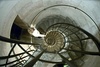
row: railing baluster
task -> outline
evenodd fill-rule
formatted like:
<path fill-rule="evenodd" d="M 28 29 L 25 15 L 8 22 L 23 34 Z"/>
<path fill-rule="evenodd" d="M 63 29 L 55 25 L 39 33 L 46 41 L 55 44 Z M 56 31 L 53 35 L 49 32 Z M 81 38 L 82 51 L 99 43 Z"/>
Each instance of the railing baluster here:
<path fill-rule="evenodd" d="M 59 53 L 58 53 L 61 58 L 62 58 L 65 63 L 66 63 L 71 67 L 77 67 L 77 66 L 66 58 L 62 55 Z"/>
<path fill-rule="evenodd" d="M 74 50 L 70 49 L 66 49 L 66 50 L 79 53 L 90 55 L 96 55 L 100 56 L 100 52 L 94 52 L 84 51 Z"/>
<path fill-rule="evenodd" d="M 71 41 L 67 41 L 68 43 L 73 42 L 79 41 L 79 40 L 73 40 Z M 89 38 L 83 38 L 82 40 L 81 38 L 80 41 L 91 39 Z"/>
<path fill-rule="evenodd" d="M 29 57 L 27 56 L 29 55 L 25 56 L 19 59 L 13 61 L 6 64 L 0 64 L 0 66 L 3 66 L 11 64 L 18 61 L 27 57 Z"/>
<path fill-rule="evenodd" d="M 15 66 L 21 62 L 23 62 L 23 60 L 19 62 L 10 66 L 11 67 L 17 67 Z"/>
<path fill-rule="evenodd" d="M 11 49 L 8 55 L 8 57 L 10 56 L 11 52 L 12 52 L 16 45 L 16 42 L 13 47 Z M 7 57 L 6 64 L 7 64 L 9 58 L 8 59 Z M 5 67 L 6 67 L 6 66 L 5 65 Z"/>
<path fill-rule="evenodd" d="M 43 51 L 37 56 L 27 63 L 24 67 L 33 67 L 36 62 L 37 62 L 44 52 L 46 50 Z"/>
<path fill-rule="evenodd" d="M 18 54 L 7 56 L 0 56 L 0 60 L 1 60 L 14 57 L 24 54 L 26 53 L 24 52 Z M 33 50 L 29 50 L 31 51 L 26 51 L 28 52 L 35 51 Z"/>

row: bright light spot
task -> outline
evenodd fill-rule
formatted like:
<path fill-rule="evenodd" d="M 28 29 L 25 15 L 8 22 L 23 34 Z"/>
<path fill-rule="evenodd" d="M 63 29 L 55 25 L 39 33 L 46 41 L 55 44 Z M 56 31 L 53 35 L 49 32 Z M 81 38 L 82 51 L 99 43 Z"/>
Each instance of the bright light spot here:
<path fill-rule="evenodd" d="M 33 28 L 34 27 L 31 23 L 30 27 Z"/>
<path fill-rule="evenodd" d="M 45 35 L 41 34 L 40 33 L 33 25 L 29 26 L 32 27 L 28 29 L 28 32 L 35 37 L 45 37 Z"/>
<path fill-rule="evenodd" d="M 70 57 L 68 60 L 72 60 Z"/>
<path fill-rule="evenodd" d="M 64 65 L 64 67 L 70 67 L 68 65 Z"/>
<path fill-rule="evenodd" d="M 40 34 L 40 33 L 36 28 L 32 34 L 33 36 L 38 37 L 44 37 L 45 35 Z"/>

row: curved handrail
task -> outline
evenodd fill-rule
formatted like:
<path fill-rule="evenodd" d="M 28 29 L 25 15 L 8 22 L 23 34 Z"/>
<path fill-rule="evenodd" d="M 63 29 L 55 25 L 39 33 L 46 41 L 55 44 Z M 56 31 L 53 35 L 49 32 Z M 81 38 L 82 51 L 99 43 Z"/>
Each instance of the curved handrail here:
<path fill-rule="evenodd" d="M 2 41 L 10 43 L 15 43 L 25 45 L 38 45 L 40 44 L 30 43 L 18 40 L 6 38 L 7 37 L 0 36 L 0 41 Z"/>
<path fill-rule="evenodd" d="M 93 40 L 97 47 L 99 51 L 99 52 L 88 52 L 84 54 L 99 55 L 100 55 L 100 44 L 99 40 L 91 34 L 83 29 L 77 26 L 71 25 L 73 24 L 65 23 L 56 23 L 59 24 L 64 24 L 72 26 L 78 29 L 87 35 L 87 36 Z M 35 22 L 39 15 L 44 11 L 50 8 L 60 6 L 64 6 L 71 7 L 78 10 L 82 12 L 87 16 L 94 22 L 100 32 L 100 30 L 98 26 L 94 20 L 91 18 L 93 17 L 91 17 L 85 12 L 79 8 L 78 8 L 74 6 L 68 5 L 64 5 L 60 4 L 62 5 L 56 5 L 50 6 L 46 8 L 45 8 L 38 13 L 33 19 L 31 23 L 32 25 L 32 22 Z M 29 43 L 17 40 L 11 39 L 1 36 L 0 35 L 0 40 L 6 42 L 11 43 L 24 44 L 37 45 L 39 44 Z M 63 63 L 61 62 L 56 62 L 48 61 L 40 59 L 39 60 L 39 61 L 53 63 Z M 25 50 L 24 51 L 23 49 L 24 53 L 26 53 L 30 56 L 34 58 L 36 58 L 34 56 L 30 54 Z M 83 53 L 85 52 L 80 51 L 72 50 L 67 49 L 67 50 L 75 52 Z M 8 57 L 7 55 L 6 58 L 10 58 L 11 56 Z"/>
<path fill-rule="evenodd" d="M 30 24 L 32 24 L 32 22 L 35 22 L 39 15 L 44 11 L 48 9 L 53 7 L 64 6 L 73 8 L 78 10 L 82 12 L 83 13 L 92 20 L 97 27 L 99 31 L 100 32 L 99 26 L 97 24 L 93 19 L 91 16 L 81 9 L 77 7 L 70 5 L 60 4 L 58 5 L 54 5 L 47 7 L 43 9 L 35 15 L 35 16 L 32 20 Z M 98 34 L 100 35 L 100 33 Z"/>
<path fill-rule="evenodd" d="M 82 32 L 86 34 L 87 36 L 93 40 L 97 47 L 100 53 L 100 41 L 95 37 L 91 34 L 83 29 L 77 26 L 67 23 L 57 23 L 52 25 L 49 27 L 49 28 L 57 24 L 63 24 L 68 25 L 74 27 L 78 29 Z"/>

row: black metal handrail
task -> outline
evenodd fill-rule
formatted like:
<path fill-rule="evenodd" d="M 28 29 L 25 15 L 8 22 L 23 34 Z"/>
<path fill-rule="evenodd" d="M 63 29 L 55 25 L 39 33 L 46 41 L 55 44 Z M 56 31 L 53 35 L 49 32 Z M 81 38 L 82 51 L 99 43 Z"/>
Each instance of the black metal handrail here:
<path fill-rule="evenodd" d="M 11 43 L 15 43 L 17 45 L 25 52 L 13 55 L 9 55 L 12 53 L 10 51 L 8 56 L 1 56 L 0 59 L 1 60 L 14 57 L 25 54 L 25 53 L 29 55 L 28 56 L 33 57 L 31 58 L 35 58 L 35 60 L 34 64 L 39 60 L 40 61 L 50 63 L 63 63 L 61 62 L 56 62 L 48 61 L 40 59 L 39 59 L 43 53 L 41 53 L 37 56 L 35 57 L 29 53 L 29 52 L 33 50 L 27 51 L 20 45 L 39 45 L 39 44 L 24 42 L 19 40 L 11 39 L 1 36 L 0 37 L 0 41 Z M 59 24 L 65 24 L 66 26 L 70 25 L 68 26 L 72 26 L 78 29 L 82 32 L 85 33 L 88 37 L 89 38 L 80 39 L 80 43 L 82 39 L 83 40 L 89 39 L 93 40 L 93 41 L 97 47 L 99 51 L 99 52 L 95 52 L 81 51 L 76 50 L 66 49 L 66 50 L 75 52 L 85 54 L 92 55 L 96 55 L 100 56 L 100 44 L 99 40 L 91 34 L 83 29 L 77 26 L 71 25 L 73 24 L 65 23 L 56 23 Z M 97 27 L 100 32 L 100 30 L 98 26 L 96 23 L 87 13 L 80 9 L 74 6 L 69 5 L 65 5 L 61 4 L 62 5 L 56 5 L 50 6 L 42 10 L 33 18 L 32 22 L 35 22 L 39 15 L 44 11 L 48 9 L 53 7 L 64 6 L 71 7 L 78 10 L 82 12 L 90 18 L 94 23 Z M 0 64 L 0 66 L 2 66 L 10 64 L 14 62 L 19 61 L 19 60 L 24 58 L 27 57 L 26 55 L 25 57 L 23 57 L 19 59 L 9 63 L 6 62 L 6 64 Z M 65 59 L 67 58 L 65 58 L 60 54 L 59 54 L 63 60 Z M 76 66 L 73 66 L 73 64 L 70 65 L 70 64 L 68 61 L 67 64 L 68 62 L 70 66 L 74 67 Z M 69 42 L 75 42 L 73 41 L 67 41 L 67 42 L 71 43 Z M 13 45 L 13 48 L 10 50 L 12 51 L 14 47 Z M 29 63 L 33 63 L 33 61 L 32 61 Z M 77 41 L 76 39 L 75 41 Z M 66 62 L 66 59 L 65 61 Z M 33 64 L 32 65 L 33 67 Z"/>
<path fill-rule="evenodd" d="M 13 55 L 5 56 L 0 57 L 0 61 L 1 60 L 14 57 L 17 56 L 27 53 L 29 55 L 27 56 L 33 57 L 33 59 L 34 60 L 35 60 L 34 65 L 38 60 L 43 62 L 56 63 L 58 62 L 52 62 L 51 62 L 40 59 L 39 59 L 41 55 L 42 55 L 40 52 L 39 57 L 35 57 L 32 55 L 28 53 L 34 50 L 26 51 L 20 44 L 20 43 L 23 44 L 29 44 L 34 45 L 34 43 L 28 43 L 17 40 L 7 38 L 0 36 L 0 40 L 6 42 L 10 43 L 14 43 L 20 47 L 24 52 L 22 53 L 17 54 Z M 85 40 L 89 39 L 93 40 L 93 41 L 96 45 L 99 51 L 99 52 L 95 52 L 83 51 L 74 50 L 70 49 L 65 49 L 68 51 L 70 51 L 83 54 L 90 55 L 96 55 L 100 56 L 100 44 L 99 40 L 91 34 L 83 29 L 77 26 L 71 25 L 73 24 L 65 23 L 56 23 L 59 24 L 63 24 L 68 25 L 74 27 L 78 29 L 82 32 L 86 34 L 88 37 L 88 38 L 81 39 L 81 40 Z M 16 60 L 9 63 L 4 64 L 0 64 L 0 66 L 3 66 L 8 65 L 15 62 L 20 60 L 21 59 L 25 57 L 23 57 L 21 58 Z M 11 49 L 12 51 L 15 46 L 12 46 L 14 47 Z M 29 62 L 32 63 L 34 62 L 32 61 Z M 59 62 L 58 63 L 62 63 L 63 62 Z M 52 27 L 54 25 L 51 26 L 49 27 Z M 36 58 L 38 59 L 34 59 L 34 58 Z M 72 41 L 67 41 L 70 42 Z M 62 57 L 61 54 L 60 56 Z M 53 24 L 55 25 L 57 24 Z M 62 59 L 64 59 L 63 57 Z M 76 39 L 76 41 L 77 41 L 77 40 Z M 30 64 L 29 63 L 29 65 L 30 65 Z M 33 64 L 32 64 L 32 65 L 33 65 Z"/>
<path fill-rule="evenodd" d="M 26 53 L 24 52 L 14 55 L 6 56 L 0 56 L 0 60 L 1 60 L 14 57 L 24 54 Z M 31 51 L 27 51 L 27 52 L 31 52 L 35 50 L 29 50 Z"/>
<path fill-rule="evenodd" d="M 91 34 L 83 29 L 77 26 L 67 23 L 57 23 L 52 25 L 48 28 L 48 29 L 54 26 L 54 25 L 61 24 L 68 26 L 72 26 L 72 27 L 76 28 L 88 36 L 88 39 L 89 37 L 92 41 L 93 39 L 93 41 L 97 47 L 100 53 L 100 41 L 95 37 Z M 87 39 L 87 38 L 86 37 L 86 39 Z"/>
<path fill-rule="evenodd" d="M 25 42 L 18 40 L 6 38 L 7 37 L 0 36 L 0 41 L 2 41 L 10 43 L 14 43 L 24 45 L 40 45 L 38 44 Z"/>
<path fill-rule="evenodd" d="M 0 66 L 5 66 L 13 63 L 25 58 L 29 56 L 28 55 L 26 56 L 25 56 L 21 58 L 8 63 L 4 64 L 0 64 Z"/>
<path fill-rule="evenodd" d="M 100 28 L 99 27 L 92 17 L 87 13 L 83 10 L 77 7 L 71 5 L 59 4 L 57 5 L 55 5 L 49 6 L 43 9 L 35 15 L 36 16 L 32 19 L 31 24 L 36 22 L 37 18 L 39 17 L 41 13 L 51 8 L 56 7 L 61 7 L 65 6 L 66 7 L 70 7 L 75 9 L 78 10 L 83 13 L 92 20 L 94 24 L 95 24 L 99 31 L 100 33 Z M 99 35 L 100 35 L 100 34 L 99 33 Z"/>
<path fill-rule="evenodd" d="M 67 65 L 69 65 L 71 67 L 77 67 L 77 65 L 76 65 L 67 59 L 62 55 L 59 53 L 57 54 L 62 58 L 65 63 L 67 63 Z"/>

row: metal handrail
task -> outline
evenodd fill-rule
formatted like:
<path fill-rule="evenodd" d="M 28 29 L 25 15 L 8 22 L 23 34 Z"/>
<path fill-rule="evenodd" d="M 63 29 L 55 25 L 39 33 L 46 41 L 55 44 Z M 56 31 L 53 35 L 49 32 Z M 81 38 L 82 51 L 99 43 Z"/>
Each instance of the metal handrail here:
<path fill-rule="evenodd" d="M 17 56 L 24 54 L 26 53 L 24 52 L 14 55 L 6 56 L 0 56 L 0 60 L 1 60 L 14 57 Z M 27 51 L 27 52 L 31 52 L 35 50 L 29 50 L 31 51 Z"/>
<path fill-rule="evenodd" d="M 23 45 L 40 45 L 38 44 L 25 42 L 19 40 L 11 39 L 1 36 L 0 37 L 0 41 L 2 41 L 10 43 L 15 43 Z"/>
<path fill-rule="evenodd" d="M 85 34 L 91 39 L 92 39 L 95 44 L 97 47 L 100 53 L 100 41 L 95 37 L 91 34 L 83 29 L 77 26 L 67 23 L 57 23 L 52 25 L 49 27 L 49 28 L 57 24 L 65 24 L 67 26 L 71 26 L 78 29 Z"/>
<path fill-rule="evenodd" d="M 69 51 L 77 52 L 77 53 L 88 54 L 88 55 L 97 55 L 100 56 L 100 43 L 99 40 L 95 37 L 93 35 L 86 31 L 85 30 L 77 26 L 74 26 L 75 25 L 69 24 L 69 23 L 56 23 L 56 24 L 53 24 L 56 25 L 56 24 L 65 24 L 66 25 L 72 26 L 80 30 L 81 32 L 85 33 L 89 37 L 89 39 L 92 39 L 93 41 L 96 45 L 99 51 L 99 52 L 78 51 L 78 50 L 65 49 Z M 33 45 L 33 43 L 26 43 L 26 42 L 23 42 L 18 40 L 10 39 L 9 38 L 5 38 L 5 37 L 0 36 L 0 39 L 1 41 L 8 42 L 8 43 L 17 43 L 19 47 L 21 48 L 22 50 L 26 52 L 20 53 L 15 55 L 10 55 L 10 56 L 2 56 L 2 57 L 0 57 L 0 59 L 7 59 L 7 58 L 11 58 L 16 56 L 18 56 L 22 54 L 27 53 L 30 57 L 37 58 L 30 54 L 29 54 L 29 52 L 24 49 L 23 49 L 23 47 L 20 45 L 20 42 L 21 44 L 32 44 Z M 42 60 L 38 58 L 36 61 L 39 60 L 39 61 L 49 62 L 49 61 Z M 1 67 L 2 65 L 6 65 L 10 63 L 6 63 L 6 64 L 1 64 Z M 85 39 L 81 39 L 81 40 L 85 40 Z M 53 25 L 49 27 L 52 27 Z M 61 63 L 61 62 L 58 62 Z M 86 38 L 86 39 L 88 39 Z M 16 62 L 14 61 L 14 62 Z M 70 41 L 69 41 L 70 42 Z M 32 50 L 31 50 L 32 51 Z M 42 55 L 42 54 L 41 54 Z M 12 63 L 12 62 L 11 62 Z M 56 62 L 55 62 L 56 63 Z"/>

